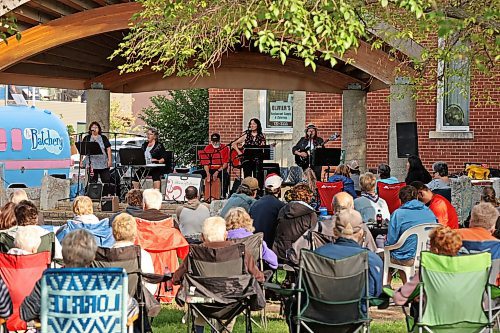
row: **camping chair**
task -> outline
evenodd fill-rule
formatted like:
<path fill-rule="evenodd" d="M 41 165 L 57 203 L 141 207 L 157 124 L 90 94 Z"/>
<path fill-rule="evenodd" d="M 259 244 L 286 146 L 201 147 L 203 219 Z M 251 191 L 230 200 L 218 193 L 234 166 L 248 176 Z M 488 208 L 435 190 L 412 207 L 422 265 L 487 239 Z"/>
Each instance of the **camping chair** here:
<path fill-rule="evenodd" d="M 146 329 L 150 329 L 151 324 L 148 320 L 156 315 L 152 313 L 145 308 L 146 297 L 155 297 L 152 295 L 145 295 L 150 291 L 144 291 L 143 281 L 154 284 L 163 283 L 172 278 L 171 274 L 167 276 L 145 273 L 141 272 L 141 266 L 140 262 L 141 250 L 139 246 L 128 246 L 117 248 L 98 248 L 96 254 L 95 260 L 92 262 L 91 267 L 107 268 L 112 267 L 118 267 L 126 270 L 128 278 L 128 291 L 129 297 L 135 298 L 138 302 L 140 310 L 139 317 L 140 321 L 136 322 L 141 332 L 145 332 Z M 153 293 L 157 296 L 156 299 L 159 300 L 159 293 Z"/>
<path fill-rule="evenodd" d="M 302 249 L 299 271 L 298 284 L 289 289 L 284 289 L 268 284 L 269 288 L 276 288 L 275 290 L 288 298 L 293 304 L 288 306 L 287 319 L 291 332 L 300 333 L 303 328 L 308 332 L 334 332 L 347 330 L 351 332 L 369 331 L 370 318 L 367 310 L 370 305 L 368 271 L 368 251 L 364 251 L 353 256 L 338 260 L 325 257 L 309 250 Z"/>
<path fill-rule="evenodd" d="M 380 198 L 384 199 L 386 201 L 389 211 L 391 214 L 397 209 L 401 206 L 401 201 L 399 198 L 399 192 L 402 187 L 406 186 L 406 182 L 402 182 L 393 184 L 388 184 L 381 182 L 377 182 L 377 192 Z"/>
<path fill-rule="evenodd" d="M 184 260 L 189 250 L 189 245 L 178 229 L 173 228 L 173 219 L 171 218 L 162 221 L 154 222 L 147 221 L 142 219 L 136 218 L 137 226 L 137 238 L 135 243 L 145 250 L 151 255 L 153 262 L 155 274 L 163 275 L 167 269 L 171 272 L 175 272 L 179 266 L 179 259 Z M 171 303 L 180 287 L 174 285 L 173 290 L 166 291 L 159 289 L 161 302 Z"/>
<path fill-rule="evenodd" d="M 419 287 L 420 295 L 425 295 L 425 308 L 423 302 L 419 302 L 417 324 L 420 333 L 424 331 L 429 332 L 439 332 L 446 329 L 451 332 L 491 332 L 492 314 L 490 302 L 486 302 L 487 306 L 486 313 L 483 309 L 483 296 L 485 292 L 491 299 L 491 287 L 487 285 L 489 272 L 491 265 L 491 255 L 486 253 L 458 256 L 444 256 L 425 251 L 421 255 L 420 277 L 421 281 Z"/>
<path fill-rule="evenodd" d="M 40 237 L 41 241 L 40 245 L 37 250 L 37 253 L 43 252 L 47 252 L 47 251 L 51 253 L 51 260 L 54 261 L 55 249 L 55 233 L 50 232 Z M 14 237 L 6 232 L 0 232 L 0 252 L 4 253 L 8 252 L 12 248 L 14 248 Z"/>
<path fill-rule="evenodd" d="M 188 304 L 188 325 L 187 332 L 194 332 L 194 315 L 201 316 L 211 327 L 215 332 L 220 333 L 227 329 L 227 325 L 238 315 L 243 312 L 245 313 L 246 332 L 252 332 L 250 316 L 251 310 L 257 310 L 265 306 L 264 296 L 258 283 L 252 275 L 248 273 L 244 262 L 245 250 L 244 244 L 235 244 L 222 248 L 211 248 L 201 245 L 195 245 L 191 246 L 187 259 L 187 271 L 183 278 L 182 285 L 176 298 L 177 302 L 181 305 Z M 221 326 L 219 330 L 208 318 L 214 319 Z M 260 304 L 252 306 L 255 300 Z"/>
<path fill-rule="evenodd" d="M 62 268 L 58 269 L 49 269 L 44 272 L 41 282 L 41 333 L 59 332 L 72 333 L 87 333 L 96 332 L 123 333 L 127 332 L 127 321 L 128 281 L 125 270 L 121 268 Z"/>
<path fill-rule="evenodd" d="M 263 234 L 264 233 L 260 232 L 244 238 L 236 239 L 230 239 L 234 242 L 238 244 L 244 244 L 246 253 L 251 255 L 254 259 L 259 270 L 264 271 L 264 267 L 262 255 Z M 265 307 L 261 312 L 261 324 L 266 330 L 267 326 L 267 321 Z M 251 319 L 257 326 L 261 327 L 258 323 L 257 324 L 253 318 Z M 264 286 L 263 291 L 264 293 Z"/>
<path fill-rule="evenodd" d="M 64 238 L 69 232 L 80 229 L 84 229 L 93 235 L 96 241 L 97 246 L 102 247 L 111 247 L 115 242 L 115 240 L 112 233 L 112 229 L 109 223 L 109 219 L 105 218 L 97 223 L 86 223 L 76 222 L 72 220 L 68 220 L 66 224 L 59 229 L 56 235 L 58 239 L 61 243 Z"/>
<path fill-rule="evenodd" d="M 427 246 L 429 239 L 429 234 L 431 230 L 441 225 L 437 223 L 425 223 L 410 228 L 403 233 L 395 244 L 384 247 L 384 266 L 383 283 L 384 285 L 388 284 L 389 272 L 390 268 L 404 271 L 408 279 L 415 274 L 416 269 L 419 265 L 420 259 L 420 254 L 423 249 L 427 250 Z M 390 252 L 397 249 L 401 248 L 410 237 L 416 237 L 417 239 L 416 249 L 414 263 L 412 266 L 405 266 L 394 263 L 391 262 Z"/>
<path fill-rule="evenodd" d="M 343 191 L 343 181 L 331 182 L 323 182 L 317 181 L 317 188 L 321 203 L 321 207 L 322 206 L 327 208 L 328 214 L 333 215 L 332 205 L 332 201 L 334 196 L 338 193 Z"/>
<path fill-rule="evenodd" d="M 23 301 L 32 291 L 36 283 L 41 277 L 43 272 L 50 266 L 51 260 L 51 256 L 50 252 L 46 251 L 30 255 L 15 255 L 0 253 L 0 274 L 6 285 L 9 290 L 13 305 L 13 315 L 7 319 L 7 327 L 8 331 L 26 330 L 28 327 L 27 323 L 20 319 L 19 308 Z"/>

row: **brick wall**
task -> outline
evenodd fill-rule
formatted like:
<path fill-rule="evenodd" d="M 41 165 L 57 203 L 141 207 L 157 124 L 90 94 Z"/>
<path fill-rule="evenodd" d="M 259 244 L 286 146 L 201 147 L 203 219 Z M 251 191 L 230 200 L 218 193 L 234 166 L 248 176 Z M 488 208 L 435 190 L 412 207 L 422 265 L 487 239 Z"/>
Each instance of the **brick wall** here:
<path fill-rule="evenodd" d="M 322 137 L 325 140 L 334 133 L 336 132 L 340 134 L 342 127 L 342 96 L 338 94 L 307 92 L 306 95 L 306 124 L 313 123 L 318 127 L 318 135 Z M 328 143 L 326 147 L 341 147 L 341 139 Z"/>

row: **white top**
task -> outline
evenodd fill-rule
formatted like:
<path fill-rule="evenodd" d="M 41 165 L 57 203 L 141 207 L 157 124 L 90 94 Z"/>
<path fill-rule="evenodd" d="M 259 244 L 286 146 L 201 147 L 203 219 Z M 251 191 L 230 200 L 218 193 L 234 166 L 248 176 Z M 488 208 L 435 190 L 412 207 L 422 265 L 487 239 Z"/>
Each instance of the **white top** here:
<path fill-rule="evenodd" d="M 153 147 L 154 146 L 147 146 L 147 147 L 144 154 L 145 156 L 146 164 L 151 164 L 152 154 L 151 156 L 151 151 Z"/>

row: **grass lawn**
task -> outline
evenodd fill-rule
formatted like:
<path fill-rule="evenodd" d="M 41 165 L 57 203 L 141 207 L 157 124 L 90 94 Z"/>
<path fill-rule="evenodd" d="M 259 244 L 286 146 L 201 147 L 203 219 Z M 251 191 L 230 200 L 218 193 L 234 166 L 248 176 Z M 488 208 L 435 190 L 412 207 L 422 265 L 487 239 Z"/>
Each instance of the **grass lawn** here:
<path fill-rule="evenodd" d="M 172 306 L 165 306 L 162 310 L 158 317 L 156 317 L 153 323 L 153 329 L 155 333 L 159 333 L 186 332 L 187 328 L 186 324 L 182 324 L 181 319 L 182 321 L 183 312 L 176 307 Z M 371 332 L 378 333 L 395 333 L 406 332 L 405 324 L 403 320 L 391 321 L 393 320 L 374 320 L 371 325 Z M 262 332 L 277 333 L 285 333 L 289 331 L 285 322 L 282 318 L 277 318 L 275 313 L 268 314 L 268 330 L 261 329 L 255 325 L 253 325 L 253 332 L 258 333 Z M 237 333 L 244 332 L 244 321 L 239 316 L 233 332 Z M 206 328 L 205 332 L 209 332 L 208 328 Z"/>

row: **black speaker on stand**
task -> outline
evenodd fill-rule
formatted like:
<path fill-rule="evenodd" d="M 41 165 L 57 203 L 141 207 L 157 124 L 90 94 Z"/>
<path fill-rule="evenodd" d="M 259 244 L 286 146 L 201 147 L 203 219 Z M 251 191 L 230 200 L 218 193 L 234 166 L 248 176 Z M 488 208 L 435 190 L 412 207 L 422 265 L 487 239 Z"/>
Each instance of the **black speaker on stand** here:
<path fill-rule="evenodd" d="M 92 201 L 101 201 L 102 196 L 103 192 L 103 184 L 101 183 L 89 183 L 85 195 L 92 199 Z"/>
<path fill-rule="evenodd" d="M 398 158 L 406 158 L 411 155 L 418 156 L 418 141 L 417 122 L 403 122 L 401 123 L 396 123 L 397 149 Z"/>

